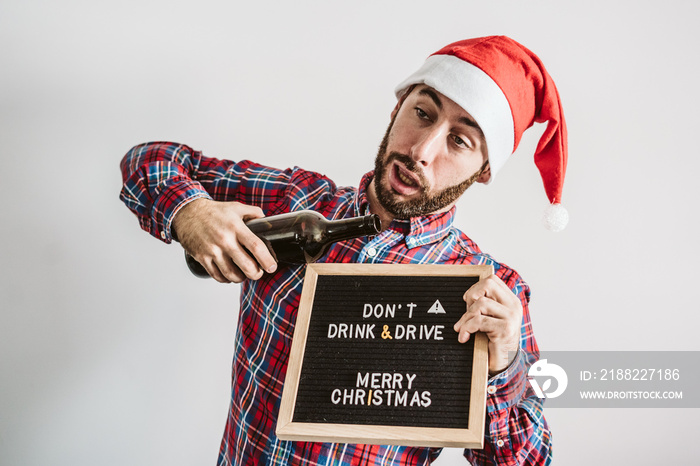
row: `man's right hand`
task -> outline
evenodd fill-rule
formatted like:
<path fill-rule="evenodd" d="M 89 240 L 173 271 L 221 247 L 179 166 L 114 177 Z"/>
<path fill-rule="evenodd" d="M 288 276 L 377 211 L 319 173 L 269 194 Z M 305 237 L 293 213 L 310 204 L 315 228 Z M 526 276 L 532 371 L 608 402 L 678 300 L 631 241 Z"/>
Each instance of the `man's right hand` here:
<path fill-rule="evenodd" d="M 264 217 L 263 211 L 258 207 L 246 205 L 236 202 L 222 202 L 201 198 L 189 203 L 179 210 L 173 219 L 172 227 L 183 248 L 201 264 L 214 279 L 221 283 L 240 282 L 247 278 L 256 280 L 262 277 L 263 271 L 274 272 L 277 266 L 276 262 L 264 242 L 248 229 L 244 222 L 257 218 Z"/>

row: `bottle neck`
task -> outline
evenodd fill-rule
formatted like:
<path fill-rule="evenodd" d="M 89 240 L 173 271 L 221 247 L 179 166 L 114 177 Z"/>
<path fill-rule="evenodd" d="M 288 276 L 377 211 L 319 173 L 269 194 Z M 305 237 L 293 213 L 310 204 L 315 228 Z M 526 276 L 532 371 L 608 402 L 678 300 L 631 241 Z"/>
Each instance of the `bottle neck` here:
<path fill-rule="evenodd" d="M 335 242 L 365 236 L 372 236 L 378 234 L 381 230 L 381 225 L 379 217 L 375 213 L 367 216 L 352 218 L 329 221 L 326 231 L 326 236 L 329 241 Z"/>

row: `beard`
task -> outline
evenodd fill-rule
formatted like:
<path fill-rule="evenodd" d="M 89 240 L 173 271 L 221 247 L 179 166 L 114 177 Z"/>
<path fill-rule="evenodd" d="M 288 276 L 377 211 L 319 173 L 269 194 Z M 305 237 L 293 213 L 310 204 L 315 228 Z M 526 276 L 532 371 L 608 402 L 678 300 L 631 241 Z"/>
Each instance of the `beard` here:
<path fill-rule="evenodd" d="M 430 185 L 422 171 L 417 166 L 416 162 L 407 155 L 393 151 L 387 155 L 389 134 L 393 124 L 393 119 L 385 134 L 375 159 L 375 166 L 373 182 L 378 201 L 382 207 L 396 218 L 405 220 L 414 217 L 427 215 L 440 210 L 457 201 L 466 190 L 470 186 L 477 180 L 487 166 L 488 161 L 475 173 L 467 179 L 457 184 L 443 189 L 435 193 L 431 193 Z M 402 201 L 398 200 L 398 195 L 390 188 L 386 189 L 382 183 L 390 163 L 395 160 L 401 162 L 410 171 L 418 177 L 419 181 L 420 194 L 418 198 Z"/>

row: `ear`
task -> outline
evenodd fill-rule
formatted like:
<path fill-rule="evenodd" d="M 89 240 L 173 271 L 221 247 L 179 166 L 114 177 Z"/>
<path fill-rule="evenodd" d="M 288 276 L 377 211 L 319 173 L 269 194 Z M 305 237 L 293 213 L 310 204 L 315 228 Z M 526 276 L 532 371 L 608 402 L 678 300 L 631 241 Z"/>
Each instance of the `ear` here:
<path fill-rule="evenodd" d="M 476 181 L 480 183 L 488 183 L 491 177 L 490 166 L 490 164 L 487 164 L 486 168 L 485 168 L 477 179 Z"/>
<path fill-rule="evenodd" d="M 398 111 L 399 110 L 404 99 L 403 95 L 399 100 L 394 108 L 391 113 L 391 120 L 393 121 L 395 118 Z"/>

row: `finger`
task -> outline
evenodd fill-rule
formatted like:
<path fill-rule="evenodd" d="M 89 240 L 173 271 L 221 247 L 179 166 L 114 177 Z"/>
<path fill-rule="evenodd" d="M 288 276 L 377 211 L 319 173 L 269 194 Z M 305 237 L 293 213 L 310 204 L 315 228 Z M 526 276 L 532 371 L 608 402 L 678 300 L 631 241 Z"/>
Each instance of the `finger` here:
<path fill-rule="evenodd" d="M 271 253 L 266 244 L 246 227 L 240 234 L 239 239 L 240 243 L 254 259 L 261 268 L 270 274 L 275 271 L 277 267 L 277 263 Z"/>
<path fill-rule="evenodd" d="M 465 325 L 466 330 L 471 333 L 480 332 L 485 333 L 488 337 L 490 341 L 495 342 L 500 341 L 510 336 L 508 329 L 507 321 L 489 316 L 482 315 L 469 321 Z"/>
<path fill-rule="evenodd" d="M 211 258 L 210 259 L 199 261 L 204 267 L 211 277 L 218 282 L 223 283 L 231 283 L 231 281 L 225 277 L 225 276 Z"/>
<path fill-rule="evenodd" d="M 254 219 L 264 217 L 265 215 L 263 211 L 260 207 L 251 205 L 236 203 L 238 213 L 244 221 L 248 221 Z"/>
<path fill-rule="evenodd" d="M 510 329 L 509 322 L 505 320 L 485 315 L 475 315 L 464 323 L 459 329 L 458 340 L 461 344 L 467 342 L 472 334 L 479 332 L 486 334 L 490 342 L 497 343 L 503 341 L 510 341 L 512 338 L 512 330 Z"/>
<path fill-rule="evenodd" d="M 479 315 L 474 315 L 459 326 L 456 330 L 458 333 L 458 341 L 461 343 L 465 343 L 470 340 L 471 335 L 477 331 L 480 325 L 480 320 L 484 317 Z"/>
<path fill-rule="evenodd" d="M 501 304 L 486 296 L 482 296 L 482 297 L 474 301 L 467 306 L 467 310 L 455 324 L 454 327 L 455 331 L 468 320 L 478 315 L 488 315 L 503 318 L 507 317 L 507 309 Z"/>
<path fill-rule="evenodd" d="M 253 258 L 251 253 L 246 249 L 245 244 L 255 241 L 262 241 L 248 229 L 240 216 L 236 216 L 230 224 L 228 232 L 220 237 L 217 242 L 221 245 L 219 251 L 214 254 L 215 262 L 225 276 L 238 284 L 246 278 L 256 280 L 262 277 L 263 271 L 257 261 Z M 244 210 L 250 213 L 260 213 L 260 209 L 249 206 L 239 205 L 239 210 Z"/>
<path fill-rule="evenodd" d="M 214 261 L 216 265 L 221 272 L 230 282 L 236 283 L 240 283 L 246 278 L 246 274 L 236 265 L 230 257 L 223 255 Z M 262 272 L 259 273 L 262 275 Z"/>
<path fill-rule="evenodd" d="M 461 343 L 465 343 L 469 340 L 471 335 L 477 331 L 479 331 L 480 323 L 484 317 L 479 311 L 470 310 L 464 314 L 460 320 L 455 326 L 455 330 L 458 334 L 458 341 Z"/>
<path fill-rule="evenodd" d="M 246 226 L 245 222 L 257 218 L 265 217 L 264 213 L 260 207 L 238 203 L 234 203 L 236 210 L 237 216 L 233 226 L 238 244 L 242 250 L 239 250 L 235 245 L 228 251 L 230 256 L 245 274 L 248 278 L 257 279 L 262 276 L 261 268 L 269 273 L 274 272 L 277 267 L 277 263 L 265 243 Z"/>
<path fill-rule="evenodd" d="M 483 279 L 482 279 L 466 291 L 463 297 L 468 307 L 483 297 L 487 297 L 500 303 L 509 306 L 520 307 L 520 301 L 508 286 L 497 276 L 493 274 Z"/>
<path fill-rule="evenodd" d="M 506 305 L 489 297 L 484 297 L 473 303 L 471 307 L 469 308 L 472 312 L 497 318 L 506 319 L 514 318 L 513 317 L 519 309 L 508 305 Z"/>
<path fill-rule="evenodd" d="M 510 310 L 501 304 L 488 297 L 482 297 L 474 302 L 456 323 L 453 328 L 458 334 L 458 340 L 463 343 L 469 340 L 470 334 L 476 331 L 485 331 L 479 328 L 478 322 L 481 322 L 483 317 L 488 317 L 494 319 L 508 321 L 512 318 Z"/>
<path fill-rule="evenodd" d="M 487 291 L 486 286 L 483 279 L 473 285 L 464 293 L 463 298 L 466 303 L 468 308 L 475 302 L 481 298 L 486 296 Z"/>
<path fill-rule="evenodd" d="M 469 340 L 475 326 L 474 320 L 481 318 L 481 313 L 473 304 L 470 309 L 465 312 L 453 328 L 458 334 L 458 341 L 463 344 Z M 477 323 L 475 327 L 479 327 Z"/>
<path fill-rule="evenodd" d="M 254 280 L 261 278 L 263 274 L 263 271 L 260 266 L 239 243 L 229 248 L 225 252 L 228 259 L 225 266 L 233 274 L 240 273 L 241 280 L 247 278 Z"/>
<path fill-rule="evenodd" d="M 515 294 L 502 279 L 495 275 L 492 275 L 486 278 L 486 285 L 488 290 L 487 295 L 498 302 L 508 306 L 520 307 L 521 305 L 520 301 Z"/>

